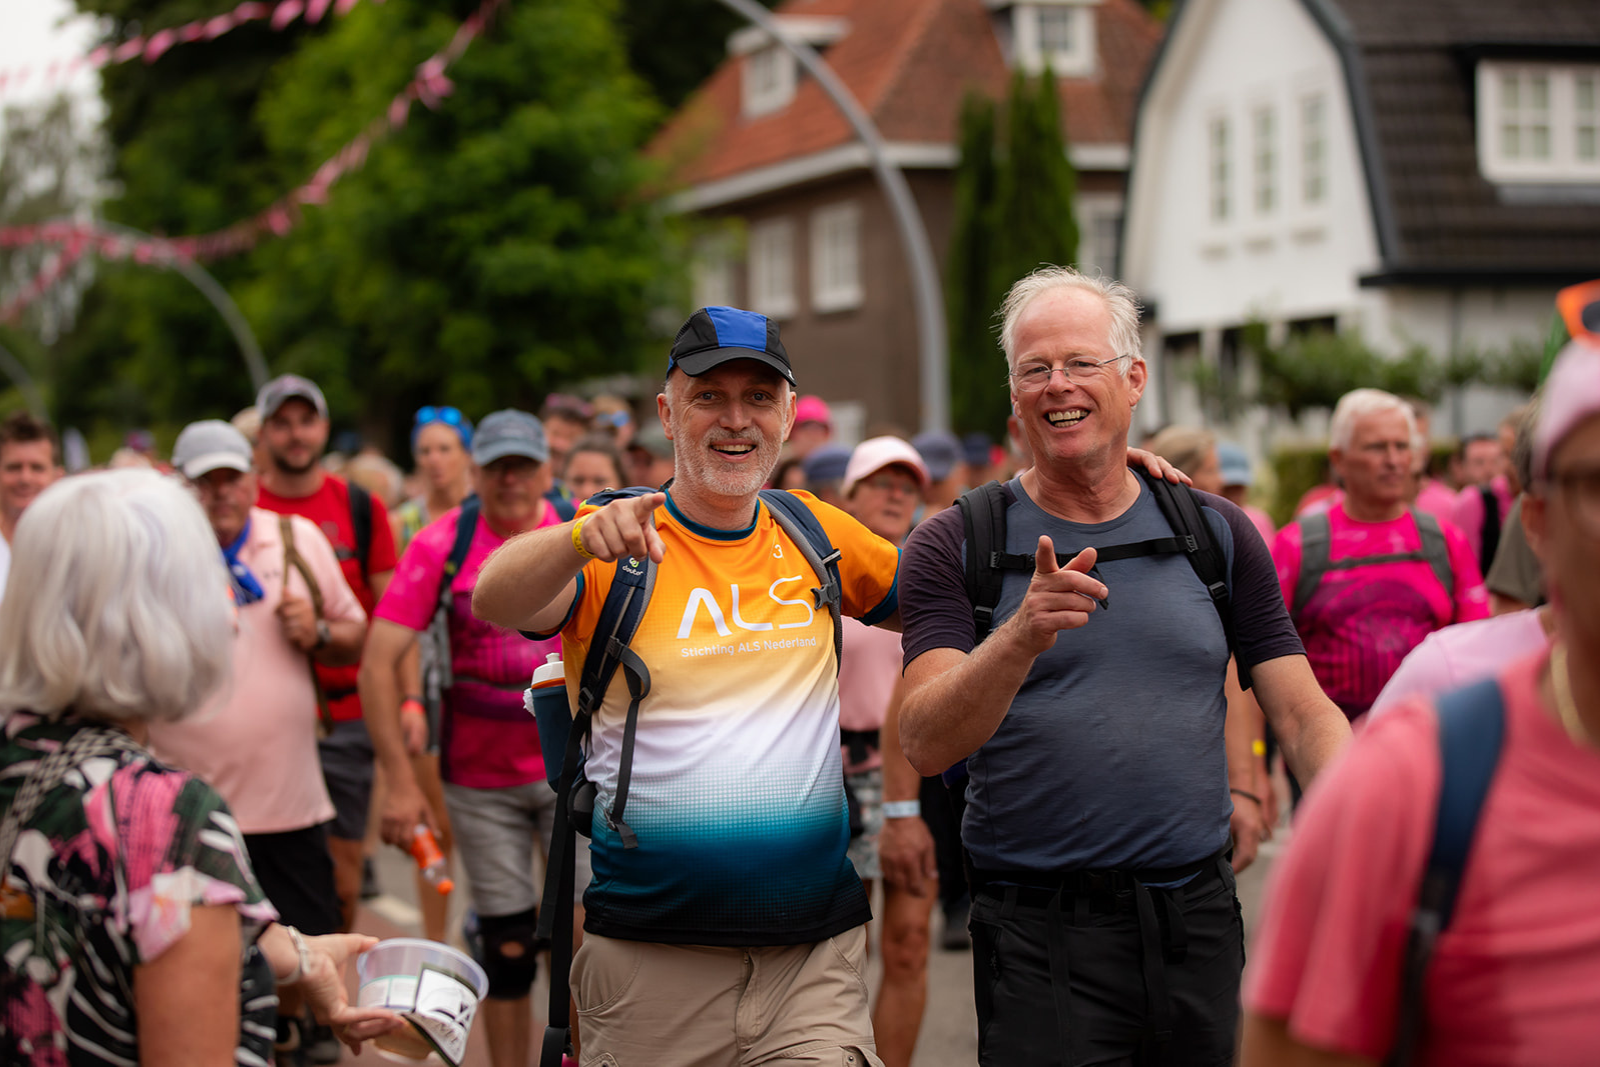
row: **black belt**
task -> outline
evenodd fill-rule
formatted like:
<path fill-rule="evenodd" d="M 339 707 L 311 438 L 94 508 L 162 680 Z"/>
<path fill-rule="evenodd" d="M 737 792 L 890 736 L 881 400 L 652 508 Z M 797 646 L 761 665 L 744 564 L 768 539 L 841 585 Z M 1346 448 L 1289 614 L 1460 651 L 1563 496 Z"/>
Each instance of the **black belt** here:
<path fill-rule="evenodd" d="M 841 744 L 848 750 L 850 763 L 856 765 L 865 762 L 870 756 L 871 751 L 880 748 L 880 733 L 879 729 L 861 730 L 853 730 L 840 728 Z"/>
<path fill-rule="evenodd" d="M 1137 916 L 1147 1008 L 1141 1063 L 1164 1064 L 1172 1041 L 1173 1012 L 1164 965 L 1180 963 L 1187 957 L 1188 939 L 1182 908 L 1189 894 L 1223 878 L 1223 865 L 1230 863 L 1226 849 L 1210 857 L 1185 866 L 1132 871 L 1111 869 L 1058 872 L 974 870 L 975 891 L 1001 902 L 1001 918 L 1009 918 L 1018 906 L 1045 909 L 1047 921 L 1047 948 L 1056 1007 L 1061 1063 L 1074 1064 L 1070 1001 L 1071 993 L 1067 930 L 1069 925 L 1084 926 L 1091 911 L 1129 911 Z M 1187 880 L 1184 884 L 1161 889 L 1160 884 Z"/>

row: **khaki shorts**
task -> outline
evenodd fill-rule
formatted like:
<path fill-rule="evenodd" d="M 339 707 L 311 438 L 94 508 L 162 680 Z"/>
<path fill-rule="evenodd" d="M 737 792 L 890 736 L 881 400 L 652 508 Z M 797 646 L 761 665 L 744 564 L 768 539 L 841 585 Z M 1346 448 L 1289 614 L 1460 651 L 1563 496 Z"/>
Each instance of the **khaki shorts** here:
<path fill-rule="evenodd" d="M 778 1064 L 811 1067 L 883 1067 L 876 1055 L 865 980 L 866 930 L 863 925 L 826 940 L 802 945 L 741 948 L 671 945 L 620 940 L 587 933 L 573 964 L 572 989 L 578 1010 L 582 1067 L 752 1067 Z"/>

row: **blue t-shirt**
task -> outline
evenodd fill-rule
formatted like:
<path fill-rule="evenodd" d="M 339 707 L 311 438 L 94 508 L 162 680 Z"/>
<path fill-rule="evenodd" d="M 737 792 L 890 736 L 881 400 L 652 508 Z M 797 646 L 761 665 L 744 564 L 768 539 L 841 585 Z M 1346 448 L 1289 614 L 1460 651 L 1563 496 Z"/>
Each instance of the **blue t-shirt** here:
<path fill-rule="evenodd" d="M 1231 807 L 1224 747 L 1226 636 L 1211 598 L 1184 554 L 1168 554 L 1105 562 L 1096 572 L 1108 589 L 1111 609 L 1092 613 L 1086 627 L 1061 633 L 1052 649 L 1039 656 L 994 736 L 967 759 L 970 782 L 962 837 L 977 869 L 1049 872 L 1086 869 L 1144 869 L 1182 866 L 1215 853 L 1227 844 Z M 959 509 L 951 507 L 915 529 L 906 547 L 900 574 L 905 663 L 936 647 L 970 651 L 974 644 L 972 609 L 965 591 L 963 523 Z M 1198 492 L 1202 513 L 1228 563 L 1237 639 L 1248 665 L 1304 651 L 1284 607 L 1269 553 L 1250 520 L 1238 507 L 1218 497 Z M 1099 524 L 1070 523 L 1045 512 L 1013 481 L 1007 485 L 1007 552 L 1032 554 L 1042 533 L 1067 556 L 1091 545 L 1101 548 L 1173 536 L 1147 484 L 1134 504 L 1118 518 Z M 995 617 L 996 628 L 1016 612 L 1032 576 L 1007 571 Z"/>

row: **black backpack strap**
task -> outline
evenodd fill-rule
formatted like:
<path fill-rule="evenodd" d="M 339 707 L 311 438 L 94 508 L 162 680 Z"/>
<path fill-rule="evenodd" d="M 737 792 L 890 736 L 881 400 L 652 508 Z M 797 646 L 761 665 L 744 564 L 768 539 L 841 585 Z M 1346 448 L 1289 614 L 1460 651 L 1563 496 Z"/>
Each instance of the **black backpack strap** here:
<path fill-rule="evenodd" d="M 993 617 L 1001 596 L 1004 569 L 1023 569 L 1014 565 L 1018 555 L 1006 553 L 1006 502 L 1004 488 L 998 481 L 991 481 L 962 494 L 956 501 L 962 512 L 966 545 L 965 576 L 968 599 L 973 606 L 975 640 L 981 643 L 993 628 Z M 1029 555 L 1025 569 L 1031 572 L 1035 563 Z"/>
<path fill-rule="evenodd" d="M 481 508 L 480 498 L 474 493 L 465 498 L 460 506 L 454 542 L 445 563 L 436 599 L 436 609 L 448 611 L 451 603 L 450 587 L 454 578 L 459 574 L 469 552 L 476 528 Z"/>
<path fill-rule="evenodd" d="M 477 494 L 470 494 L 460 505 L 454 542 L 444 565 L 435 599 L 435 606 L 428 630 L 424 635 L 426 656 L 423 666 L 423 701 L 428 723 L 430 745 L 442 739 L 441 722 L 444 693 L 452 687 L 454 681 L 449 632 L 449 615 L 452 608 L 451 588 L 454 578 L 460 573 L 470 549 L 481 509 L 481 502 Z"/>
<path fill-rule="evenodd" d="M 1449 597 L 1454 601 L 1454 575 L 1446 540 L 1439 521 L 1434 515 L 1413 509 L 1412 513 L 1421 541 L 1421 555 L 1428 563 Z M 1496 519 L 1498 525 L 1498 512 L 1494 512 Z"/>
<path fill-rule="evenodd" d="M 760 496 L 779 526 L 798 547 L 823 585 L 813 590 L 817 609 L 827 608 L 832 619 L 836 670 L 842 662 L 842 587 L 838 563 L 842 555 L 832 544 L 825 530 L 807 505 L 790 493 L 780 490 L 762 490 Z"/>
<path fill-rule="evenodd" d="M 1296 621 L 1330 568 L 1331 522 L 1326 511 L 1302 516 L 1295 520 L 1301 529 L 1302 547 L 1299 571 L 1290 613 Z"/>
<path fill-rule="evenodd" d="M 373 504 L 371 495 L 359 485 L 350 480 L 347 484 L 350 511 L 355 541 L 355 550 L 363 578 L 370 578 L 369 562 L 373 533 Z"/>
<path fill-rule="evenodd" d="M 1228 647 L 1233 656 L 1240 689 L 1249 690 L 1253 684 L 1250 670 L 1239 651 L 1229 588 L 1227 559 L 1202 512 L 1199 499 L 1189 486 L 1147 477 L 1147 482 L 1165 518 L 1176 534 L 1195 573 L 1207 590 L 1223 627 Z"/>
<path fill-rule="evenodd" d="M 1483 508 L 1483 520 L 1480 535 L 1480 556 L 1481 569 L 1486 572 L 1496 553 L 1500 540 L 1502 523 L 1499 511 L 1499 500 L 1493 489 L 1488 486 L 1478 486 Z"/>
<path fill-rule="evenodd" d="M 1481 811 L 1503 746 L 1505 709 L 1498 680 L 1490 679 L 1447 694 L 1438 701 L 1441 782 L 1432 843 L 1410 929 L 1403 966 L 1402 995 L 1395 1042 L 1384 1064 L 1398 1067 L 1411 1062 L 1426 1024 L 1423 989 L 1427 968 L 1441 934 L 1450 924 Z"/>

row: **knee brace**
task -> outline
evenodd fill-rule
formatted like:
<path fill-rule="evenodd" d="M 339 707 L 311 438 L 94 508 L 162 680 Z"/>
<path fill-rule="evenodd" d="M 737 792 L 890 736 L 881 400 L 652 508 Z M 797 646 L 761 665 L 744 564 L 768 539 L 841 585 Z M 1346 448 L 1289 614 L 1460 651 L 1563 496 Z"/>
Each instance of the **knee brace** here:
<path fill-rule="evenodd" d="M 482 963 L 488 982 L 488 997 L 496 999 L 515 999 L 528 995 L 535 978 L 537 964 L 535 934 L 537 919 L 537 907 L 506 916 L 478 916 L 483 948 Z"/>

